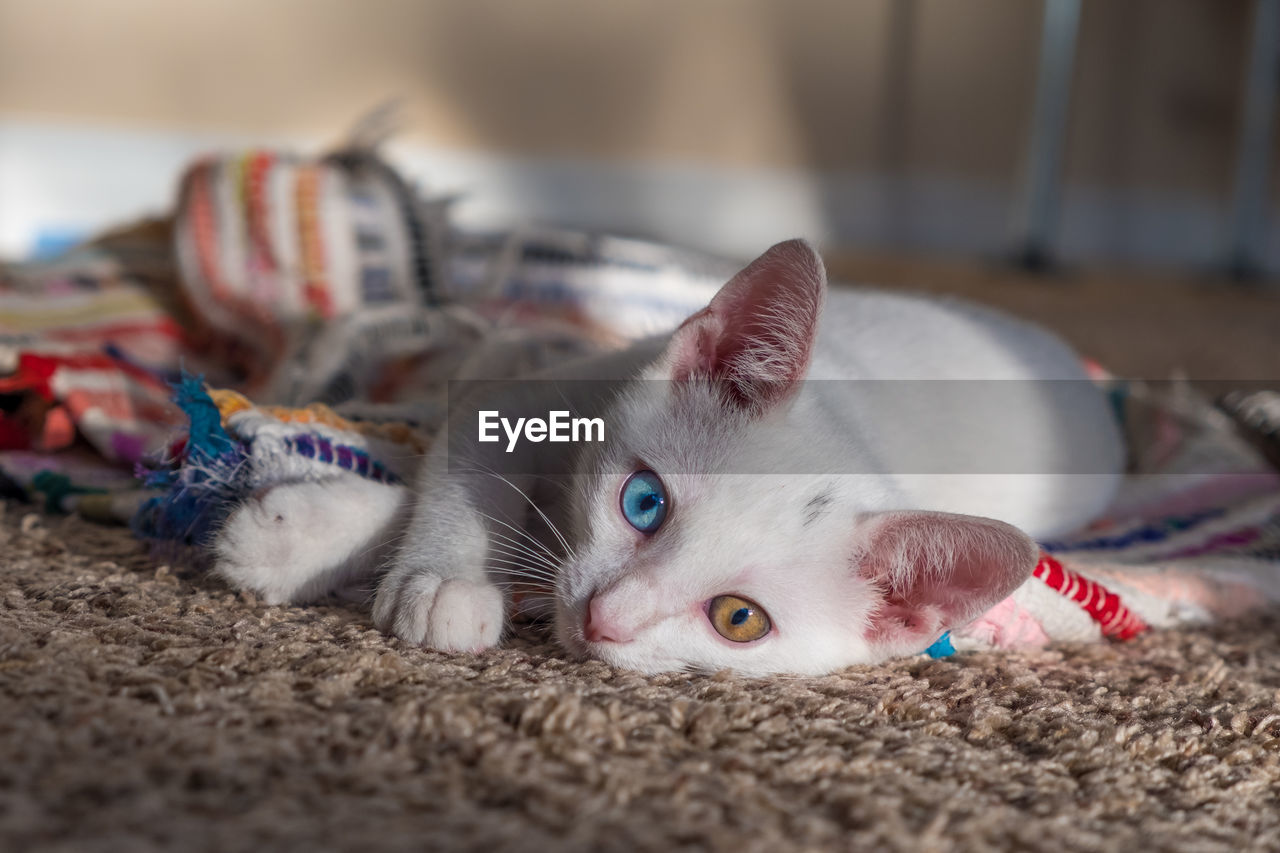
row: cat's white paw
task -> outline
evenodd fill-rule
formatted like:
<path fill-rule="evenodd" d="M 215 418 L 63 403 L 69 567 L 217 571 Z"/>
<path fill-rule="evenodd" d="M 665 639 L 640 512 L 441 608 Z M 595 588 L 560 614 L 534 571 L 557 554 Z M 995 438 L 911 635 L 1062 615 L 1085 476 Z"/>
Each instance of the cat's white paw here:
<path fill-rule="evenodd" d="M 409 642 L 444 651 L 479 651 L 497 645 L 504 627 L 505 609 L 501 592 L 491 584 L 462 578 L 443 579 L 431 573 L 417 573 L 392 588 L 384 580 L 373 609 L 375 624 L 382 630 Z"/>
<path fill-rule="evenodd" d="M 215 556 L 214 571 L 235 587 L 255 592 L 270 604 L 296 603 L 315 599 L 333 590 L 379 555 L 391 536 L 388 531 L 403 500 L 404 489 L 373 483 L 352 475 L 327 480 L 279 485 L 252 497 L 231 513 L 212 545 Z"/>
<path fill-rule="evenodd" d="M 271 489 L 246 501 L 229 516 L 214 543 L 216 558 L 214 570 L 233 586 L 258 593 L 268 604 L 282 604 L 300 600 L 309 581 L 324 566 L 315 566 L 316 561 L 324 563 L 324 540 L 334 534 L 315 513 L 307 511 L 306 498 L 314 484 L 292 484 Z"/>

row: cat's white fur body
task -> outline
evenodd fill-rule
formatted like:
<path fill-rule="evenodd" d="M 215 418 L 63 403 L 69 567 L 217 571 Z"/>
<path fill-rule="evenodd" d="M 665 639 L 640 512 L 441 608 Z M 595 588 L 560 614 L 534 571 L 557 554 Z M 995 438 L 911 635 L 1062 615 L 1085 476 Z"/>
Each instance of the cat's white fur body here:
<path fill-rule="evenodd" d="M 965 623 L 1018 587 L 1036 560 L 1032 541 L 1080 526 L 1104 510 L 1119 482 L 1124 447 L 1104 399 L 1087 381 L 1078 356 L 1048 332 L 994 312 L 958 302 L 851 289 L 826 293 L 821 263 L 805 243 L 778 245 L 728 284 L 710 305 L 670 336 L 552 372 L 563 377 L 624 380 L 605 417 L 610 441 L 587 452 L 556 488 L 536 472 L 563 469 L 564 445 L 525 444 L 515 465 L 497 445 L 468 445 L 464 463 L 457 442 L 476 427 L 459 415 L 430 451 L 414 493 L 365 483 L 353 509 L 330 484 L 293 484 L 253 499 L 231 516 L 218 542 L 219 570 L 233 582 L 280 602 L 304 600 L 336 582 L 377 571 L 385 556 L 381 545 L 412 503 L 412 516 L 378 583 L 372 616 L 379 627 L 409 641 L 443 649 L 480 649 L 499 642 L 507 608 L 505 585 L 518 573 L 554 586 L 556 634 L 568 650 L 645 672 L 679 668 L 811 673 L 921 650 L 944 630 Z M 659 474 L 670 498 L 669 518 L 656 533 L 641 534 L 622 517 L 617 496 L 625 478 L 640 467 Z M 710 625 L 706 602 L 723 593 L 751 599 L 766 610 L 774 628 L 756 643 L 730 643 Z M 513 385 L 508 394 L 553 394 L 549 408 L 573 405 L 578 383 Z M 343 543 L 333 542 L 333 519 L 344 513 Z M 990 454 L 992 445 L 1009 446 L 1009 458 Z M 285 507 L 308 506 L 282 522 Z"/>

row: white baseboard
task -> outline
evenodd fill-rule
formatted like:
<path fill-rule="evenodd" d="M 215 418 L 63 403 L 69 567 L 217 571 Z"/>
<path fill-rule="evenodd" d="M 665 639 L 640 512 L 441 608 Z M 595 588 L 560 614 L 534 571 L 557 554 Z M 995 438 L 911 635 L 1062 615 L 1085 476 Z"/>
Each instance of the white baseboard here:
<path fill-rule="evenodd" d="M 621 162 L 585 159 L 526 159 L 394 143 L 389 154 L 411 176 L 433 190 L 464 194 L 458 209 L 462 222 L 499 226 L 532 221 L 643 236 L 735 257 L 750 257 L 775 240 L 805 235 L 820 245 L 993 256 L 1011 250 L 1012 186 L 940 176 L 916 175 L 905 178 L 658 162 Z M 0 118 L 0 257 L 26 256 L 49 234 L 84 233 L 170 208 L 182 166 L 204 152 L 266 145 L 316 153 L 325 141 L 114 128 L 95 125 Z M 1057 253 L 1068 263 L 1116 262 L 1175 267 L 1209 267 L 1221 260 L 1226 218 L 1222 202 L 1198 196 L 1067 187 L 1064 196 Z M 1269 226 L 1267 269 L 1280 272 L 1280 216 Z"/>

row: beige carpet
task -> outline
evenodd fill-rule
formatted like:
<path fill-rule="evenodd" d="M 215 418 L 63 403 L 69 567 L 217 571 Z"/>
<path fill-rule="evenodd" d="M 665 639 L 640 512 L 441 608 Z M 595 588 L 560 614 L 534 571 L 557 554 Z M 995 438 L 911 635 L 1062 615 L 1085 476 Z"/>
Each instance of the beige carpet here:
<path fill-rule="evenodd" d="M 1152 635 L 1122 646 L 1091 646 L 1024 655 L 973 655 L 945 661 L 915 659 L 818 678 L 754 681 L 723 677 L 642 677 L 595 664 L 571 664 L 532 636 L 485 656 L 451 656 L 407 648 L 376 633 L 360 612 L 338 608 L 268 608 L 203 577 L 156 568 L 124 531 L 36 515 L 10 502 L 0 517 L 0 848 L 7 850 L 392 849 L 579 850 L 700 849 L 755 851 L 849 847 L 868 849 L 1221 850 L 1280 847 L 1280 618 L 1210 630 Z"/>

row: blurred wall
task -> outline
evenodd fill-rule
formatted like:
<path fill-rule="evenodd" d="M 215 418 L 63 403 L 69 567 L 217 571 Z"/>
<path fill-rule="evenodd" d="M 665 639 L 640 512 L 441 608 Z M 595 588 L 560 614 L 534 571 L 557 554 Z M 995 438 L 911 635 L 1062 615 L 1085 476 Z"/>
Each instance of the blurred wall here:
<path fill-rule="evenodd" d="M 36 121 L 67 118 L 146 128 L 332 139 L 372 105 L 392 95 L 405 98 L 410 140 L 433 148 L 482 152 L 516 160 L 587 158 L 594 163 L 661 164 L 831 177 L 867 199 L 842 207 L 835 184 L 818 187 L 819 219 L 837 242 L 861 239 L 891 244 L 947 243 L 946 221 L 920 225 L 918 207 L 970 195 L 985 232 L 1003 229 L 1004 204 L 1017 185 L 1032 96 L 1042 4 L 1028 0 L 294 0 L 0 0 L 0 118 Z M 1066 162 L 1068 185 L 1083 192 L 1084 216 L 1113 219 L 1106 228 L 1065 220 L 1066 237 L 1123 255 L 1126 227 L 1152 245 L 1162 242 L 1158 224 L 1127 221 L 1161 205 L 1202 205 L 1210 216 L 1225 205 L 1251 12 L 1247 0 L 1085 0 Z M 974 242 L 961 227 L 951 249 Z"/>

